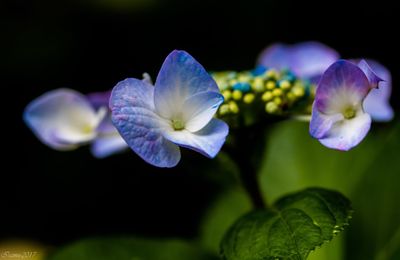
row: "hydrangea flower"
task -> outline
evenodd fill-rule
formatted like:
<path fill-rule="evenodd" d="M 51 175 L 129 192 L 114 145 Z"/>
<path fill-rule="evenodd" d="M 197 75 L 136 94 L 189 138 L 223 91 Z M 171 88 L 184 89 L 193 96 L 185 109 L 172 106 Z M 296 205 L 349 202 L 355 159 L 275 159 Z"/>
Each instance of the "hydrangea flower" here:
<path fill-rule="evenodd" d="M 106 104 L 107 105 L 110 92 L 94 94 L 88 97 L 78 92 L 71 89 L 57 89 L 46 93 L 32 101 L 25 109 L 23 117 L 25 122 L 39 139 L 45 144 L 54 149 L 63 151 L 75 149 L 80 146 L 92 142 L 92 152 L 95 157 L 101 158 L 126 148 L 126 144 L 112 125 Z"/>
<path fill-rule="evenodd" d="M 292 45 L 280 43 L 273 44 L 265 49 L 260 55 L 258 60 L 258 64 L 268 67 L 271 67 L 279 70 L 288 69 L 294 72 L 297 76 L 313 80 L 315 82 L 330 65 L 339 59 L 339 54 L 333 49 L 321 43 L 320 42 L 309 42 L 304 42 Z"/>
<path fill-rule="evenodd" d="M 339 60 L 330 66 L 322 76 L 316 91 L 316 95 L 314 100 L 311 120 L 310 125 L 310 132 L 311 136 L 319 140 L 324 146 L 335 149 L 346 151 L 359 144 L 369 131 L 371 123 L 371 116 L 364 110 L 363 105 L 365 99 L 372 89 L 376 87 L 381 79 L 375 74 L 364 60 L 357 65 L 349 61 Z"/>
<path fill-rule="evenodd" d="M 194 58 L 184 51 L 172 51 L 165 60 L 160 70 L 154 86 L 145 81 L 129 78 L 120 82 L 114 87 L 110 100 L 110 107 L 112 111 L 112 121 L 122 136 L 135 153 L 152 165 L 160 167 L 174 167 L 179 161 L 181 156 L 179 146 L 192 149 L 210 158 L 216 156 L 223 144 L 228 133 L 228 127 L 226 123 L 213 117 L 219 106 L 224 100 L 214 80 Z"/>
<path fill-rule="evenodd" d="M 331 48 L 319 42 L 303 42 L 296 44 L 290 45 L 278 43 L 272 45 L 266 48 L 261 54 L 258 61 L 259 64 L 270 67 L 280 69 L 289 69 L 304 79 L 308 79 L 317 84 L 320 77 L 327 68 L 333 63 L 339 59 L 339 54 Z M 373 60 L 366 60 L 376 74 L 385 81 L 379 83 L 379 88 L 373 89 L 364 102 L 364 109 L 371 116 L 373 120 L 382 122 L 389 121 L 393 118 L 394 114 L 389 102 L 391 91 L 391 74 L 383 65 Z M 352 60 L 357 64 L 360 60 Z"/>

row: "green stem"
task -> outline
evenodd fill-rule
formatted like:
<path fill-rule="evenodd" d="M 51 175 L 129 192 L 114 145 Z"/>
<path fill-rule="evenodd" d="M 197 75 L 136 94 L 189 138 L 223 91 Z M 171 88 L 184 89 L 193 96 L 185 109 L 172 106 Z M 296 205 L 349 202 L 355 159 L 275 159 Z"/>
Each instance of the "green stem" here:
<path fill-rule="evenodd" d="M 244 188 L 248 194 L 250 198 L 255 209 L 263 209 L 268 208 L 267 204 L 264 199 L 259 186 L 258 179 L 258 175 L 256 170 L 254 166 L 247 160 L 246 156 L 235 155 L 232 156 L 236 163 L 238 167 L 241 181 Z"/>
<path fill-rule="evenodd" d="M 260 147 L 264 148 L 265 140 L 265 132 L 255 131 L 250 127 L 235 131 L 233 134 L 235 138 L 233 146 L 225 148 L 227 152 L 236 164 L 238 168 L 241 182 L 249 196 L 255 209 L 266 209 L 270 208 L 261 191 L 259 184 L 257 166 L 260 164 L 255 160 L 251 160 L 253 156 L 262 156 L 262 152 L 256 149 Z"/>

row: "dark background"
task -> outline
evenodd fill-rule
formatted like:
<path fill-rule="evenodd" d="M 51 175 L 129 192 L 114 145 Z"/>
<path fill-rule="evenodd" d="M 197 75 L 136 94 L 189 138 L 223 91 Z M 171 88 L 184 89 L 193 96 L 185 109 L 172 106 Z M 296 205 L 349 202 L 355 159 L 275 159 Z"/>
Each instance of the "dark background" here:
<path fill-rule="evenodd" d="M 158 237 L 175 236 L 190 238 L 196 235 L 198 222 L 203 211 L 218 189 L 218 172 L 213 172 L 213 162 L 206 170 L 192 167 L 194 161 L 209 162 L 198 155 L 185 150 L 181 164 L 174 170 L 162 170 L 149 166 L 131 152 L 102 160 L 93 159 L 86 147 L 74 152 L 55 152 L 39 142 L 22 122 L 22 111 L 27 103 L 44 92 L 55 88 L 68 87 L 86 93 L 111 89 L 117 82 L 127 77 L 141 77 L 142 72 L 149 72 L 154 79 L 166 55 L 174 49 L 185 49 L 209 70 L 240 70 L 252 68 L 260 51 L 269 44 L 278 41 L 292 43 L 307 40 L 320 41 L 336 49 L 345 58 L 363 57 L 378 60 L 395 74 L 399 72 L 398 51 L 395 46 L 397 12 L 393 1 L 383 0 L 369 3 L 364 1 L 328 1 L 312 2 L 280 0 L 214 1 L 209 0 L 197 1 L 172 0 L 168 1 L 145 0 L 137 1 L 118 0 L 82 1 L 34 1 L 13 0 L 0 2 L 1 35 L 0 52 L 2 100 L 2 167 L 0 175 L 1 237 L 28 238 L 52 245 L 60 245 L 86 236 L 116 234 L 133 234 Z M 393 74 L 394 89 L 392 103 L 399 112 L 398 76 Z"/>

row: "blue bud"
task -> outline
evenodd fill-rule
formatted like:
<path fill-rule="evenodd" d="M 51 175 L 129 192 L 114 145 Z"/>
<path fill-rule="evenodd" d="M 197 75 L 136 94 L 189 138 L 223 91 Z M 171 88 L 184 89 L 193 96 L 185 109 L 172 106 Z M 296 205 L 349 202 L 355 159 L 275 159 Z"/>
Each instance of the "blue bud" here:
<path fill-rule="evenodd" d="M 242 92 L 246 92 L 250 91 L 251 87 L 249 83 L 239 82 L 235 84 L 231 87 L 235 90 L 238 90 Z"/>
<path fill-rule="evenodd" d="M 260 65 L 259 65 L 253 70 L 251 71 L 253 72 L 251 72 L 253 76 L 259 76 L 265 73 L 266 72 L 268 68 L 264 66 Z"/>

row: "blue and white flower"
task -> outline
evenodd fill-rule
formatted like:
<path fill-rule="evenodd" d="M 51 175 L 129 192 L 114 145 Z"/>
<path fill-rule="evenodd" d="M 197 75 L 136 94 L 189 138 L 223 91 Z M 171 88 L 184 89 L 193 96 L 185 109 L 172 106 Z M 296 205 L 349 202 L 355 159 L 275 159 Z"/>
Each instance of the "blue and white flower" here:
<path fill-rule="evenodd" d="M 181 156 L 179 146 L 186 147 L 201 153 L 206 156 L 212 158 L 218 153 L 225 141 L 228 131 L 228 127 L 226 123 L 213 117 L 219 106 L 224 101 L 214 80 L 196 60 L 184 51 L 173 51 L 165 60 L 160 70 L 154 86 L 145 81 L 129 78 L 120 82 L 114 87 L 110 100 L 110 108 L 112 112 L 112 120 L 121 135 L 132 149 L 136 153 L 147 162 L 157 167 L 174 167 L 179 161 Z"/>

